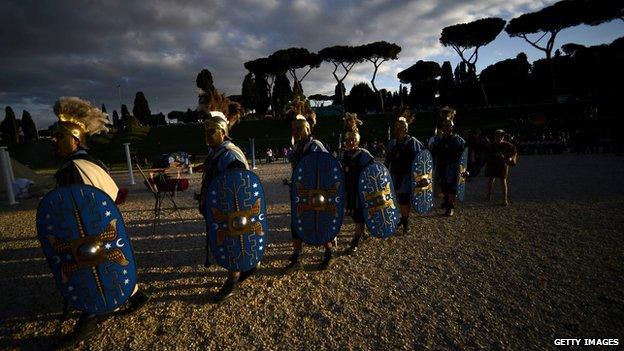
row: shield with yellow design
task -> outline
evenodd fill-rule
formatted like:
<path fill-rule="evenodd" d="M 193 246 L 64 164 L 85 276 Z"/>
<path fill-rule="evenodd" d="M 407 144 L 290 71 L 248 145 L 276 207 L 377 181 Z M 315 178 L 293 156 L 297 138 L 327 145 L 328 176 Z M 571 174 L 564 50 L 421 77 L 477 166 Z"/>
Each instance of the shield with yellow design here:
<path fill-rule="evenodd" d="M 372 236 L 383 238 L 391 236 L 397 230 L 399 212 L 398 203 L 390 174 L 386 167 L 382 164 L 378 162 L 373 162 L 364 168 L 360 174 L 358 188 L 359 198 L 366 224 Z"/>
<path fill-rule="evenodd" d="M 113 311 L 125 303 L 132 293 L 137 282 L 136 268 L 131 243 L 126 231 L 123 218 L 113 200 L 105 193 L 99 189 L 89 185 L 74 185 L 67 187 L 61 187 L 51 191 L 42 199 L 37 210 L 36 221 L 38 237 L 60 293 L 67 302 L 76 309 L 91 314 L 101 314 Z"/>
<path fill-rule="evenodd" d="M 257 175 L 251 171 L 240 169 L 224 171 L 212 181 L 206 193 L 204 211 L 204 215 L 208 230 L 208 239 L 212 255 L 218 264 L 231 271 L 247 271 L 257 266 L 263 255 L 268 243 L 265 193 L 261 182 Z"/>
<path fill-rule="evenodd" d="M 411 203 L 413 208 L 417 213 L 422 214 L 429 212 L 433 206 L 433 197 L 434 192 L 433 187 L 433 165 L 432 156 L 429 150 L 422 150 L 417 154 L 412 163 L 411 172 Z"/>
<path fill-rule="evenodd" d="M 293 228 L 298 236 L 307 244 L 318 245 L 328 243 L 338 235 L 342 224 L 345 206 L 344 201 L 345 186 L 343 172 L 339 162 L 327 152 L 316 152 L 306 156 L 299 161 L 292 173 L 291 184 L 291 212 Z"/>

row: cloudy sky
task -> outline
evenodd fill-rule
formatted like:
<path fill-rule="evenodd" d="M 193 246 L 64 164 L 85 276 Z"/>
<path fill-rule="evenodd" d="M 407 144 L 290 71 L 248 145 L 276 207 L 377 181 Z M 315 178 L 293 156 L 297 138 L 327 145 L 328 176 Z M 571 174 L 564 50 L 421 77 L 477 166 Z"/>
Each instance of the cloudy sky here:
<path fill-rule="evenodd" d="M 378 86 L 396 90 L 399 84 L 395 74 L 421 59 L 442 62 L 448 59 L 454 66 L 459 60 L 451 49 L 442 47 L 438 41 L 443 27 L 494 15 L 508 20 L 518 15 L 551 4 L 554 0 L 440 0 L 397 1 L 389 0 L 348 1 L 331 0 L 319 1 L 238 0 L 218 1 L 179 0 L 175 1 L 153 0 L 84 0 L 66 1 L 4 0 L 0 9 L 0 107 L 12 106 L 19 118 L 24 108 L 30 111 L 40 129 L 54 122 L 51 106 L 59 96 L 74 95 L 85 98 L 98 105 L 104 103 L 110 113 L 119 107 L 118 84 L 122 86 L 121 99 L 131 110 L 135 91 L 144 91 L 153 113 L 196 108 L 195 78 L 200 69 L 207 68 L 213 73 L 216 88 L 227 94 L 239 94 L 242 80 L 246 72 L 242 63 L 288 47 L 305 47 L 312 51 L 339 44 L 362 44 L 379 40 L 393 42 L 403 47 L 399 59 L 382 65 Z M 624 34 L 624 21 L 618 20 L 595 27 L 581 26 L 566 30 L 557 37 L 557 47 L 569 41 L 587 45 L 607 43 Z M 521 52 L 527 53 L 531 61 L 543 56 L 521 39 L 510 38 L 503 31 L 495 41 L 480 51 L 478 69 Z M 323 64 L 320 69 L 314 70 L 303 83 L 305 94 L 323 93 L 332 95 L 334 83 L 328 64 Z M 356 66 L 346 83 L 348 90 L 354 82 L 371 80 L 372 67 L 370 63 Z"/>

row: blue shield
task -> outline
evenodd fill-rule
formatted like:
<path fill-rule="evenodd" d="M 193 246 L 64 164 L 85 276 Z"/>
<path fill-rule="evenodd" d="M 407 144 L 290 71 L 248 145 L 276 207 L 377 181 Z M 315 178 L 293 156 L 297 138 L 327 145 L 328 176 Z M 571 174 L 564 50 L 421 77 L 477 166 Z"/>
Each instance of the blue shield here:
<path fill-rule="evenodd" d="M 388 237 L 396 231 L 398 223 L 398 214 L 399 216 L 398 204 L 391 177 L 386 167 L 378 162 L 373 162 L 364 168 L 360 174 L 358 186 L 359 197 L 366 224 L 373 236 L 383 238 Z"/>
<path fill-rule="evenodd" d="M 465 148 L 460 158 L 459 162 L 457 182 L 457 197 L 458 201 L 464 201 L 465 191 L 465 186 L 466 180 L 468 176 L 467 170 L 468 148 Z"/>
<path fill-rule="evenodd" d="M 264 189 L 257 175 L 251 171 L 240 169 L 225 171 L 213 179 L 208 188 L 205 199 L 204 214 L 207 226 L 207 232 L 211 253 L 219 265 L 231 271 L 247 271 L 257 266 L 261 259 L 268 243 L 268 225 L 266 217 L 266 205 Z"/>
<path fill-rule="evenodd" d="M 412 206 L 417 213 L 422 214 L 429 212 L 433 206 L 433 163 L 432 156 L 429 150 L 422 150 L 417 155 L 412 163 L 411 176 L 411 202 Z"/>
<path fill-rule="evenodd" d="M 136 268 L 131 243 L 125 229 L 124 220 L 114 202 L 106 193 L 90 185 L 73 185 L 69 187 L 61 187 L 51 191 L 41 201 L 37 211 L 36 222 L 38 237 L 61 294 L 70 305 L 79 310 L 91 314 L 101 314 L 110 312 L 122 305 L 130 296 L 137 282 Z"/>
<path fill-rule="evenodd" d="M 295 232 L 306 244 L 318 245 L 326 243 L 334 239 L 338 234 L 342 224 L 344 212 L 344 197 L 345 191 L 343 171 L 338 161 L 328 153 L 310 153 L 300 160 L 293 171 L 291 181 L 291 215 Z"/>

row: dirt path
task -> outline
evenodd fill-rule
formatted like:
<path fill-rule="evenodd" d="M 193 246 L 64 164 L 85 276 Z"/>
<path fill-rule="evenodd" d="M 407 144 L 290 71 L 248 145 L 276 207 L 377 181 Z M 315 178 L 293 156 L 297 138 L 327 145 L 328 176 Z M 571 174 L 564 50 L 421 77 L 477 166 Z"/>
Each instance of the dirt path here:
<path fill-rule="evenodd" d="M 289 176 L 288 164 L 260 165 L 258 172 L 263 181 L 269 202 L 270 244 L 257 277 L 243 284 L 240 294 L 219 305 L 210 304 L 210 295 L 218 289 L 226 273 L 220 268 L 204 269 L 204 224 L 191 198 L 199 186 L 198 174 L 192 177 L 191 189 L 179 196 L 178 203 L 184 207 L 181 220 L 168 215 L 155 235 L 151 235 L 152 196 L 139 185 L 133 187 L 130 202 L 122 207 L 137 259 L 141 284 L 153 296 L 147 307 L 133 316 L 108 318 L 96 336 L 80 345 L 79 349 L 105 350 L 116 349 L 403 349 L 552 349 L 554 338 L 624 338 L 624 214 L 623 159 L 608 155 L 575 156 L 524 156 L 512 173 L 509 208 L 484 202 L 485 179 L 479 178 L 468 184 L 466 201 L 452 218 L 441 217 L 439 210 L 428 216 L 411 216 L 411 235 L 365 241 L 355 256 L 339 256 L 332 270 L 318 273 L 315 268 L 321 257 L 320 249 L 307 247 L 303 255 L 305 271 L 286 277 L 279 275 L 290 253 L 288 194 L 280 179 Z M 46 349 L 53 339 L 62 303 L 35 236 L 36 201 L 28 201 L 0 213 L 0 349 Z M 342 251 L 350 240 L 352 225 L 348 219 L 339 238 Z M 63 324 L 63 332 L 69 332 L 74 321 Z"/>

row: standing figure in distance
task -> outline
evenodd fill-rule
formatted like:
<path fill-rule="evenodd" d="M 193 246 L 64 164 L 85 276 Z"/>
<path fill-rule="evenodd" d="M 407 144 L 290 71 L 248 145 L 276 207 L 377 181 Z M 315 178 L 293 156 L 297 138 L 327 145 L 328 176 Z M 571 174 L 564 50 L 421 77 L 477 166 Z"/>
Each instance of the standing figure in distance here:
<path fill-rule="evenodd" d="M 486 161 L 485 176 L 488 177 L 487 200 L 490 201 L 495 178 L 500 179 L 502 187 L 503 198 L 502 205 L 507 207 L 508 203 L 508 186 L 507 179 L 509 175 L 510 166 L 515 166 L 517 162 L 517 151 L 515 146 L 505 140 L 505 131 L 501 129 L 495 131 L 494 136 L 494 141 L 486 146 Z"/>
<path fill-rule="evenodd" d="M 107 131 L 108 116 L 88 102 L 77 97 L 62 97 L 54 104 L 54 112 L 59 120 L 52 133 L 52 139 L 56 156 L 65 160 L 64 163 L 55 175 L 57 187 L 68 186 L 75 184 L 86 184 L 98 188 L 111 197 L 117 205 L 126 201 L 128 191 L 120 190 L 108 173 L 106 167 L 98 160 L 87 153 L 86 137 L 92 135 Z M 94 315 L 83 312 L 76 323 L 73 331 L 61 340 L 61 348 L 71 347 L 77 343 L 85 339 L 97 331 L 99 323 L 111 315 Z M 138 283 L 124 308 L 119 311 L 125 314 L 135 312 L 146 304 L 149 298 L 139 287 Z"/>
<path fill-rule="evenodd" d="M 347 252 L 352 254 L 356 251 L 364 232 L 365 224 L 364 213 L 359 200 L 358 187 L 358 183 L 361 171 L 368 165 L 375 160 L 368 150 L 359 147 L 360 137 L 358 126 L 362 124 L 355 113 L 346 113 L 345 119 L 345 131 L 344 138 L 345 150 L 342 154 L 340 161 L 345 175 L 345 193 L 347 214 L 350 214 L 355 226 L 355 232 L 352 240 Z"/>
<path fill-rule="evenodd" d="M 394 122 L 393 129 L 393 137 L 388 144 L 385 162 L 386 167 L 389 169 L 397 195 L 400 207 L 401 217 L 399 224 L 403 226 L 403 234 L 409 233 L 409 216 L 411 205 L 411 171 L 412 163 L 416 155 L 421 151 L 423 147 L 422 143 L 412 136 L 408 134 L 408 127 L 414 118 L 409 108 L 405 107 L 400 111 L 398 119 Z"/>
<path fill-rule="evenodd" d="M 444 202 L 442 207 L 446 209 L 445 216 L 452 216 L 454 213 L 460 163 L 460 159 L 465 147 L 465 140 L 453 131 L 455 114 L 455 110 L 449 107 L 445 107 L 440 110 L 440 134 L 434 137 L 431 143 L 431 152 L 434 159 L 436 182 L 440 185 L 440 189 L 444 197 Z"/>

